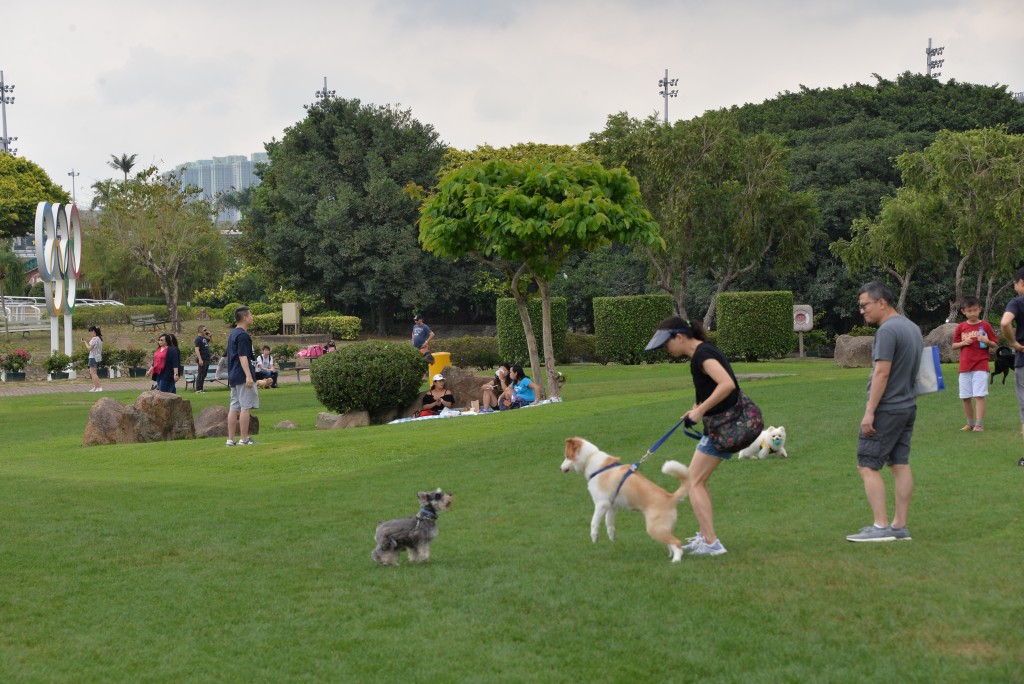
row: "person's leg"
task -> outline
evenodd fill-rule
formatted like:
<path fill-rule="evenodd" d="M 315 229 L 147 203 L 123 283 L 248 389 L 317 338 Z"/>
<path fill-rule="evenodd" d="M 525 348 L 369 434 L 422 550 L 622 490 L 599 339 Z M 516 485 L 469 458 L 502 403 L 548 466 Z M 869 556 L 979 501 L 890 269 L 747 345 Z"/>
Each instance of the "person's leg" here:
<path fill-rule="evenodd" d="M 975 399 L 975 430 L 983 430 L 986 404 L 986 397 L 988 393 L 988 385 L 989 375 L 987 370 L 973 372 L 972 392 Z"/>
<path fill-rule="evenodd" d="M 964 398 L 962 401 L 964 412 L 966 419 L 966 425 L 969 427 L 973 427 L 975 418 L 974 415 L 973 407 L 971 398 Z"/>
<path fill-rule="evenodd" d="M 100 385 L 98 373 L 98 369 L 96 366 L 90 365 L 90 372 L 93 383 L 94 389 L 99 389 Z"/>
<path fill-rule="evenodd" d="M 279 371 L 275 370 L 271 372 L 272 383 L 272 387 L 277 387 L 278 383 Z"/>
<path fill-rule="evenodd" d="M 985 396 L 980 396 L 975 399 L 976 406 L 975 415 L 976 416 L 975 423 L 975 427 L 983 427 L 984 423 L 985 409 Z"/>
<path fill-rule="evenodd" d="M 196 373 L 194 384 L 194 392 L 203 392 L 205 377 L 209 369 L 208 364 L 199 366 Z"/>
<path fill-rule="evenodd" d="M 230 409 L 228 413 L 227 422 L 227 438 L 229 442 L 235 442 L 236 425 L 238 422 L 239 412 L 234 409 Z"/>
<path fill-rule="evenodd" d="M 880 472 L 872 468 L 862 466 L 858 466 L 858 470 L 863 480 L 865 491 L 874 519 L 875 527 L 887 527 L 889 523 L 887 511 L 886 488 Z"/>
<path fill-rule="evenodd" d="M 714 531 L 712 502 L 707 485 L 708 479 L 722 461 L 718 458 L 696 450 L 689 466 L 690 483 L 689 488 L 689 497 L 694 514 L 698 522 L 701 534 L 708 545 L 713 544 L 717 538 Z"/>
<path fill-rule="evenodd" d="M 895 513 L 892 522 L 892 528 L 902 528 L 906 526 L 913 489 L 913 479 L 911 469 L 909 464 L 898 465 L 894 464 L 891 468 L 894 479 L 895 501 Z"/>
<path fill-rule="evenodd" d="M 248 438 L 248 433 L 250 418 L 250 409 L 241 409 L 238 414 L 239 430 L 239 442 L 245 442 Z"/>

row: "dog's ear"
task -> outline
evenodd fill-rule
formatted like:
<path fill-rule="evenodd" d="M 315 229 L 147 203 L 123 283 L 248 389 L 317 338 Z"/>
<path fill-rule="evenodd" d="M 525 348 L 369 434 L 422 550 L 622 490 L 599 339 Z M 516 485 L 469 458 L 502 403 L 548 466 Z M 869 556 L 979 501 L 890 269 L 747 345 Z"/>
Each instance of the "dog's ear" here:
<path fill-rule="evenodd" d="M 582 439 L 575 437 L 566 439 L 565 458 L 575 461 L 579 451 L 582 447 Z"/>

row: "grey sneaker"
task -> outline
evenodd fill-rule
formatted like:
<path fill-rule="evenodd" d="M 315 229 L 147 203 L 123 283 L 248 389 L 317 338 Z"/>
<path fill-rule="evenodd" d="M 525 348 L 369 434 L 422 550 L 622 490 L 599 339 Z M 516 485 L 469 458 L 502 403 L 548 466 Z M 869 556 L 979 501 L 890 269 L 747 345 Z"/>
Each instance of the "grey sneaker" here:
<path fill-rule="evenodd" d="M 692 551 L 704 542 L 702 534 L 698 531 L 695 536 L 687 538 L 686 541 L 687 542 L 682 548 L 688 551 Z"/>
<path fill-rule="evenodd" d="M 896 541 L 910 541 L 912 538 L 906 526 L 900 528 L 892 527 L 890 524 L 888 530 L 893 536 Z"/>
<path fill-rule="evenodd" d="M 237 444 L 241 446 L 251 446 L 257 444 L 250 436 L 244 440 L 239 440 Z"/>
<path fill-rule="evenodd" d="M 229 447 L 233 447 L 239 444 L 235 441 L 228 439 L 226 442 L 226 446 Z"/>
<path fill-rule="evenodd" d="M 852 542 L 881 542 L 894 541 L 896 538 L 893 533 L 891 527 L 879 528 L 871 525 L 863 528 L 859 533 L 847 536 L 846 539 Z"/>
<path fill-rule="evenodd" d="M 695 548 L 690 551 L 691 555 L 702 555 L 715 556 L 725 554 L 727 551 L 718 538 L 713 544 L 709 544 L 702 539 Z"/>

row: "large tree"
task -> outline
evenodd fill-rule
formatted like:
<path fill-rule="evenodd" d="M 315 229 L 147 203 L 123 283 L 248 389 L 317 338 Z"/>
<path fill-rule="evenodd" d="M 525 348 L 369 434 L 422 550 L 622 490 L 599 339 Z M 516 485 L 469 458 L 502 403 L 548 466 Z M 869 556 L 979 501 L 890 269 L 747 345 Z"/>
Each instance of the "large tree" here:
<path fill-rule="evenodd" d="M 778 270 L 799 268 L 808 259 L 817 221 L 817 209 L 813 194 L 790 190 L 786 152 L 780 140 L 768 134 L 744 135 L 739 129 L 735 115 L 720 111 L 669 126 L 659 125 L 653 117 L 641 122 L 621 115 L 610 117 L 605 132 L 592 136 L 590 145 L 608 163 L 624 165 L 639 176 L 645 204 L 661 225 L 668 250 L 648 253 L 662 288 L 674 296 L 679 314 L 687 318 L 686 293 L 689 278 L 698 273 L 709 275 L 717 286 L 704 318 L 706 326 L 714 320 L 716 297 L 743 276 L 769 261 Z"/>
<path fill-rule="evenodd" d="M 896 306 L 898 312 L 904 316 L 911 283 L 914 276 L 923 266 L 944 264 L 950 240 L 946 219 L 940 200 L 930 193 L 922 193 L 906 187 L 899 189 L 895 195 L 882 198 L 882 209 L 874 220 L 864 215 L 853 222 L 850 240 L 836 240 L 830 247 L 831 252 L 841 258 L 851 272 L 863 273 L 877 264 L 900 283 L 900 290 Z"/>
<path fill-rule="evenodd" d="M 551 339 L 550 285 L 573 250 L 596 250 L 613 242 L 638 243 L 657 249 L 662 246 L 657 227 L 643 206 L 636 180 L 623 168 L 609 170 L 596 163 L 555 163 L 493 159 L 487 162 L 466 164 L 444 175 L 421 209 L 420 236 L 424 249 L 442 256 L 456 258 L 469 254 L 485 261 L 496 259 L 507 274 L 526 334 L 533 378 L 539 377 L 539 361 L 522 285 L 524 276 L 534 279 L 542 297 L 542 339 L 548 391 L 555 387 L 555 361 Z"/>
<path fill-rule="evenodd" d="M 949 302 L 949 321 L 954 317 L 964 294 L 966 280 L 970 277 L 974 280 L 973 294 L 983 297 L 986 312 L 997 296 L 1009 286 L 1011 272 L 1020 265 L 1024 255 L 1021 227 L 1024 223 L 1024 135 L 1008 134 L 1004 128 L 990 128 L 961 132 L 941 131 L 933 143 L 921 152 L 901 155 L 896 162 L 907 188 L 914 192 L 936 198 L 947 221 L 937 227 L 951 234 L 960 257 L 957 265 L 954 296 Z"/>
<path fill-rule="evenodd" d="M 216 228 L 214 207 L 193 188 L 183 188 L 175 175 L 162 176 L 152 167 L 117 185 L 102 208 L 97 231 L 101 241 L 124 251 L 130 259 L 151 271 L 156 278 L 165 299 L 175 332 L 181 332 L 182 328 L 178 315 L 178 305 L 181 286 L 190 265 L 202 267 L 220 248 L 219 233 Z"/>
<path fill-rule="evenodd" d="M 71 201 L 71 196 L 62 188 L 54 183 L 42 168 L 27 159 L 6 154 L 0 154 L 0 239 L 25 235 L 33 232 L 36 208 L 40 201 L 67 203 Z"/>
<path fill-rule="evenodd" d="M 330 99 L 309 107 L 306 118 L 286 130 L 282 140 L 268 143 L 269 166 L 261 171 L 262 184 L 253 192 L 252 203 L 240 225 L 242 246 L 248 262 L 258 266 L 290 288 L 322 296 L 331 309 L 371 317 L 380 333 L 399 309 L 407 315 L 415 308 L 443 308 L 445 300 L 468 292 L 472 282 L 451 263 L 425 253 L 416 242 L 417 203 L 402 192 L 406 184 L 432 186 L 445 149 L 433 128 L 414 119 L 409 111 L 393 107 L 361 104 L 358 100 Z"/>

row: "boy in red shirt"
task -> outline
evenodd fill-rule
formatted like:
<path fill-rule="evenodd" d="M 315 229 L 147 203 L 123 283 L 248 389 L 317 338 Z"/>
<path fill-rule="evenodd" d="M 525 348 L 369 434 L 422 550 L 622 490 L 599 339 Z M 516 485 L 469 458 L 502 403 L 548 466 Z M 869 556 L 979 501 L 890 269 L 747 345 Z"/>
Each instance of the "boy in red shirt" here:
<path fill-rule="evenodd" d="M 989 349 L 998 343 L 998 337 L 989 323 L 980 319 L 981 309 L 978 297 L 969 296 L 964 298 L 961 310 L 967 321 L 958 325 L 954 334 L 952 349 L 961 349 L 959 367 L 959 390 L 966 417 L 966 425 L 960 430 L 981 432 L 984 428 L 985 398 L 988 394 L 989 378 Z M 972 403 L 972 397 L 976 405 L 976 410 Z"/>

